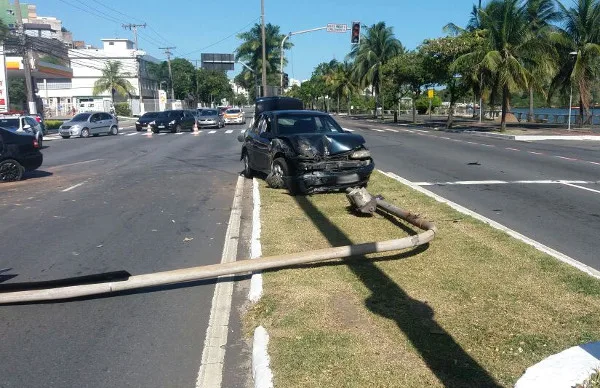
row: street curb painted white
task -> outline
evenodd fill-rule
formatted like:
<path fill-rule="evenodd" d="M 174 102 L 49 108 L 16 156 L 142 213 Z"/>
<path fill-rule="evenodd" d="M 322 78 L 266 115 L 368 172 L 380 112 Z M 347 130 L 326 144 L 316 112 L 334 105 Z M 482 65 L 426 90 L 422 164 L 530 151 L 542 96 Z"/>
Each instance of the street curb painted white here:
<path fill-rule="evenodd" d="M 253 341 L 252 362 L 252 369 L 254 381 L 254 388 L 273 388 L 273 375 L 269 366 L 270 362 L 270 359 L 267 352 L 269 337 L 267 332 L 261 325 L 255 329 Z"/>
<path fill-rule="evenodd" d="M 467 130 L 462 132 L 482 137 L 510 140 L 523 141 L 559 140 L 584 141 L 600 141 L 600 136 L 588 135 L 575 135 L 571 136 L 565 135 L 509 135 L 476 131 L 471 131 Z"/>
<path fill-rule="evenodd" d="M 512 237 L 517 239 L 581 271 L 595 278 L 600 279 L 600 271 L 593 268 L 551 248 L 519 233 L 499 223 L 459 205 L 415 184 L 412 182 L 393 173 L 380 171 L 381 173 L 406 185 L 440 202 L 448 205 L 454 209 L 462 213 L 470 216 L 491 226 L 496 229 L 503 231 Z"/>
<path fill-rule="evenodd" d="M 553 388 L 557 388 L 572 387 L 583 382 L 591 376 L 600 365 L 600 343 L 597 342 L 573 347 L 547 358 L 527 369 L 524 375 L 516 383 L 515 388 L 534 388 L 538 387 Z"/>
<path fill-rule="evenodd" d="M 261 206 L 259 189 L 259 185 L 257 179 L 253 177 L 253 202 L 252 225 L 252 231 L 250 251 L 250 258 L 255 259 L 262 256 L 262 249 L 260 240 L 261 232 L 260 210 Z M 263 293 L 262 284 L 262 275 L 259 271 L 252 274 L 250 282 L 250 288 L 248 296 L 249 300 L 254 303 L 259 301 Z"/>
<path fill-rule="evenodd" d="M 220 388 L 222 383 L 223 368 L 228 335 L 233 292 L 233 279 L 227 276 L 222 276 L 217 282 L 213 296 L 208 327 L 206 333 L 200 366 L 196 382 L 196 388 L 210 387 L 215 388 Z M 237 257 L 238 243 L 240 235 L 241 209 L 243 196 L 244 178 L 238 177 L 231 211 L 225 238 L 221 263 L 227 263 L 236 261 Z"/>

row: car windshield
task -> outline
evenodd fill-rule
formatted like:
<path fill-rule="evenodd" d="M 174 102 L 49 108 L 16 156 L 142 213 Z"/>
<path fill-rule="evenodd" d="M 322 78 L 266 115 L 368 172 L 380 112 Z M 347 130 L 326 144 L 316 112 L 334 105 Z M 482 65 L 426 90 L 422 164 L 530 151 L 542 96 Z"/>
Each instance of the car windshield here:
<path fill-rule="evenodd" d="M 0 127 L 9 128 L 19 128 L 19 119 L 15 118 L 8 119 L 4 118 L 3 118 L 1 119 L 0 120 Z"/>
<path fill-rule="evenodd" d="M 71 119 L 71 121 L 76 122 L 81 122 L 89 120 L 87 119 L 92 115 L 89 113 L 82 113 L 78 114 Z"/>
<path fill-rule="evenodd" d="M 216 116 L 218 114 L 216 110 L 204 110 L 199 114 L 202 116 Z"/>
<path fill-rule="evenodd" d="M 228 114 L 236 114 L 240 113 L 240 109 L 230 109 L 225 112 Z"/>
<path fill-rule="evenodd" d="M 176 112 L 174 111 L 162 111 L 164 112 L 160 112 L 157 114 L 157 118 L 165 118 L 174 117 L 176 116 Z"/>
<path fill-rule="evenodd" d="M 158 112 L 148 112 L 141 116 L 141 118 L 156 118 L 158 116 Z"/>
<path fill-rule="evenodd" d="M 344 133 L 343 129 L 330 116 L 324 115 L 288 114 L 284 114 L 276 117 L 277 125 L 279 133 L 285 135 L 311 133 L 322 133 L 335 132 Z"/>

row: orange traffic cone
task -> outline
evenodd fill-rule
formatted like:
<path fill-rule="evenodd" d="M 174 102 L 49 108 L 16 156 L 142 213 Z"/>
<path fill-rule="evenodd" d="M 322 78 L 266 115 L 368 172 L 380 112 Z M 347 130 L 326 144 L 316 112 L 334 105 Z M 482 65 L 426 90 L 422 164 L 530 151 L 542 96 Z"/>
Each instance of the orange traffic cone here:
<path fill-rule="evenodd" d="M 193 129 L 194 132 L 197 132 L 198 130 L 198 128 L 197 121 L 195 121 Z"/>

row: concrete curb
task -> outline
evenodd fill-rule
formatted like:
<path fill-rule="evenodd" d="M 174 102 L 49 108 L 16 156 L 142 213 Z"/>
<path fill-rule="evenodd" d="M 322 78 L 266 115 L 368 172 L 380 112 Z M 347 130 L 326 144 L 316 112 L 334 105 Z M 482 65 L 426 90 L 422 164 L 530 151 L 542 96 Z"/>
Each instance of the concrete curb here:
<path fill-rule="evenodd" d="M 477 213 L 419 186 L 408 180 L 390 172 L 385 172 L 377 170 L 386 176 L 406 185 L 434 199 L 439 202 L 444 203 L 456 210 L 462 213 L 470 216 L 493 227 L 506 233 L 512 237 L 532 246 L 538 250 L 547 254 L 597 279 L 600 279 L 600 271 L 597 270 L 568 256 L 530 238 L 515 231 L 499 223 Z"/>
<path fill-rule="evenodd" d="M 547 358 L 527 369 L 525 373 L 516 383 L 515 388 L 531 388 L 540 387 L 555 388 L 572 387 L 582 383 L 591 376 L 600 365 L 600 342 L 587 344 L 573 347 Z"/>
<path fill-rule="evenodd" d="M 254 381 L 254 388 L 273 388 L 273 377 L 272 372 L 269 366 L 270 360 L 267 351 L 269 339 L 267 331 L 261 326 L 258 326 L 254 332 L 252 356 L 252 370 Z"/>
<path fill-rule="evenodd" d="M 500 139 L 520 141 L 531 141 L 554 140 L 582 141 L 600 141 L 600 136 L 590 135 L 513 135 L 484 132 L 476 131 L 471 131 L 467 130 L 462 132 L 482 137 L 495 138 Z"/>
<path fill-rule="evenodd" d="M 261 232 L 261 225 L 260 214 L 261 204 L 257 178 L 253 178 L 253 205 L 252 228 L 251 245 L 250 258 L 255 259 L 262 256 L 262 249 L 260 240 Z M 262 286 L 262 274 L 259 272 L 253 273 L 250 282 L 250 288 L 248 298 L 251 302 L 255 303 L 259 301 L 262 296 L 263 291 Z"/>

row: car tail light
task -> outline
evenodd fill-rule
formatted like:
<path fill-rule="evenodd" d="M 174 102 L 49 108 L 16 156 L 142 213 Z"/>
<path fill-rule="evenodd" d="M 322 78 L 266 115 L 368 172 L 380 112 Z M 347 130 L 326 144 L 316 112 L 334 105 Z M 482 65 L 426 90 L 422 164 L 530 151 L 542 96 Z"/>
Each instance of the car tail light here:
<path fill-rule="evenodd" d="M 35 116 L 36 121 L 39 123 L 41 123 L 41 117 L 37 116 Z"/>
<path fill-rule="evenodd" d="M 34 138 L 33 140 L 33 144 L 34 148 L 41 148 L 39 147 L 39 143 L 37 139 L 37 138 Z"/>

